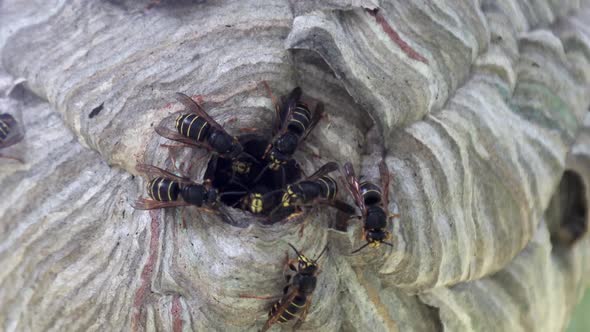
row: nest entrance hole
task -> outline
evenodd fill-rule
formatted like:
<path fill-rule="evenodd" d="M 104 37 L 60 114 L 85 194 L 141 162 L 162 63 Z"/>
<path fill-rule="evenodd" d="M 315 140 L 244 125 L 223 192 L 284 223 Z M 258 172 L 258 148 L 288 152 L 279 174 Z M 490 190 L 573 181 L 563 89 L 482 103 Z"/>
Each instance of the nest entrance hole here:
<path fill-rule="evenodd" d="M 266 170 L 257 182 L 256 180 L 259 174 L 264 171 L 268 164 L 267 160 L 263 159 L 265 152 L 270 142 L 268 138 L 260 135 L 243 135 L 238 137 L 244 148 L 244 152 L 250 155 L 256 159 L 257 163 L 246 157 L 241 157 L 234 161 L 213 156 L 209 161 L 205 174 L 205 178 L 213 178 L 212 185 L 219 190 L 219 194 L 241 192 L 245 194 L 222 195 L 220 199 L 222 203 L 228 206 L 248 211 L 248 196 L 255 193 L 263 195 L 267 193 L 285 189 L 287 185 L 298 181 L 301 177 L 300 167 L 293 158 L 284 166 L 285 178 L 284 184 L 281 171 Z M 261 215 L 267 215 L 274 206 L 266 206 Z M 247 168 L 248 172 L 236 171 L 239 168 Z M 281 202 L 273 202 L 277 204 Z"/>

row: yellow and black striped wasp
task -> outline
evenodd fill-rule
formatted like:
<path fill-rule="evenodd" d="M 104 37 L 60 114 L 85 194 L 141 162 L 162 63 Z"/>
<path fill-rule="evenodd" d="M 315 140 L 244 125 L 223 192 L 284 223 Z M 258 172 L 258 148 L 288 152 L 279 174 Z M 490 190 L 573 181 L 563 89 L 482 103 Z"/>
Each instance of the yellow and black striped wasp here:
<path fill-rule="evenodd" d="M 315 204 L 325 204 L 333 207 L 350 215 L 355 213 L 355 209 L 348 204 L 336 198 L 338 191 L 338 186 L 336 180 L 328 175 L 330 173 L 339 169 L 337 162 L 328 162 L 321 167 L 314 173 L 305 179 L 289 185 L 284 189 L 278 190 L 283 193 L 280 204 L 271 211 L 269 215 L 271 222 L 276 222 L 299 211 L 304 207 L 312 206 Z M 275 191 L 266 195 L 273 195 Z"/>
<path fill-rule="evenodd" d="M 286 264 L 290 270 L 294 275 L 286 275 L 288 284 L 284 289 L 282 298 L 274 304 L 269 313 L 269 317 L 261 331 L 266 331 L 275 323 L 285 323 L 299 316 L 297 322 L 293 325 L 293 329 L 297 329 L 305 320 L 308 313 L 312 298 L 312 296 L 317 284 L 317 276 L 320 271 L 317 262 L 328 248 L 326 246 L 316 259 L 311 260 L 298 251 L 292 244 L 288 245 L 297 253 L 297 260 L 291 260 Z"/>
<path fill-rule="evenodd" d="M 312 300 L 312 296 L 317 284 L 317 276 L 320 272 L 319 268 L 318 261 L 327 250 L 326 246 L 315 259 L 309 259 L 296 249 L 291 243 L 287 244 L 295 251 L 297 258 L 288 260 L 285 267 L 286 272 L 285 276 L 288 284 L 284 287 L 282 296 L 272 307 L 268 315 L 269 317 L 260 332 L 266 332 L 274 323 L 285 323 L 299 317 L 293 326 L 294 330 L 300 327 L 305 320 Z M 267 299 L 272 297 L 242 295 L 243 298 L 248 298 Z"/>
<path fill-rule="evenodd" d="M 273 95 L 267 83 L 263 82 L 271 97 L 275 108 L 275 116 L 273 128 L 273 137 L 265 152 L 263 159 L 267 160 L 267 164 L 258 175 L 254 181 L 256 183 L 269 170 L 276 172 L 281 171 L 281 186 L 285 185 L 286 181 L 286 175 L 284 167 L 291 159 L 300 143 L 305 139 L 317 124 L 323 115 L 323 105 L 320 101 L 312 114 L 307 105 L 301 101 L 302 91 L 300 87 L 295 87 L 285 99 L 279 104 Z"/>
<path fill-rule="evenodd" d="M 220 194 L 217 189 L 213 188 L 208 179 L 202 184 L 196 183 L 188 178 L 178 176 L 155 166 L 144 164 L 137 164 L 136 169 L 140 172 L 152 177 L 147 186 L 149 198 L 139 198 L 133 205 L 134 209 L 146 210 L 175 207 L 188 206 L 193 205 L 204 211 L 216 213 L 216 209 L 220 198 L 225 195 L 244 195 L 247 191 L 233 192 L 225 192 Z"/>
<path fill-rule="evenodd" d="M 363 249 L 368 246 L 376 248 L 383 244 L 393 247 L 393 244 L 385 241 L 392 237 L 391 233 L 385 229 L 387 226 L 387 222 L 390 217 L 397 217 L 400 215 L 389 215 L 387 211 L 388 203 L 389 181 L 389 172 L 385 163 L 382 161 L 379 166 L 381 181 L 381 187 L 371 182 L 367 181 L 360 183 L 355 174 L 352 164 L 348 162 L 344 166 L 343 171 L 348 190 L 354 198 L 356 204 L 361 212 L 361 216 L 355 216 L 363 221 L 363 230 L 362 234 L 363 238 L 367 243 L 351 253 L 355 253 Z"/>
<path fill-rule="evenodd" d="M 21 141 L 24 137 L 24 131 L 20 125 L 14 117 L 10 114 L 6 113 L 2 113 L 0 116 L 0 149 L 6 148 L 15 144 Z M 14 159 L 18 161 L 23 162 L 23 161 L 17 158 L 5 155 L 0 154 L 0 158 Z"/>
<path fill-rule="evenodd" d="M 236 165 L 232 165 L 232 171 L 239 173 L 246 173 L 250 171 L 250 165 L 260 163 L 257 159 L 244 151 L 243 143 L 238 138 L 227 133 L 225 129 L 210 116 L 195 100 L 184 94 L 180 93 L 176 93 L 176 99 L 184 105 L 186 109 L 178 114 L 171 115 L 176 116 L 175 123 L 176 132 L 167 127 L 168 117 L 162 120 L 155 130 L 160 136 L 194 147 L 203 148 L 214 153 L 221 158 L 230 160 Z"/>

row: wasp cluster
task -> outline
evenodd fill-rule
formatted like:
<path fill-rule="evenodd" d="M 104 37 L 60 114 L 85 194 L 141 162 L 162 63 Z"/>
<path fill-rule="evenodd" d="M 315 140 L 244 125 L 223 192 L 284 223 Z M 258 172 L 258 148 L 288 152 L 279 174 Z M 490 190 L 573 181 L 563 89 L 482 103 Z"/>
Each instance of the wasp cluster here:
<path fill-rule="evenodd" d="M 179 176 L 155 166 L 140 163 L 136 169 L 150 177 L 147 188 L 149 198 L 140 198 L 134 203 L 136 209 L 153 209 L 184 206 L 194 206 L 203 211 L 218 213 L 221 206 L 242 209 L 271 223 L 287 220 L 309 208 L 319 204 L 331 206 L 362 222 L 364 243 L 356 252 L 368 246 L 377 248 L 382 244 L 393 245 L 387 241 L 391 234 L 387 230 L 389 173 L 384 162 L 380 164 L 381 184 L 368 181 L 360 182 L 350 162 L 346 162 L 342 168 L 342 177 L 348 192 L 354 200 L 356 208 L 338 198 L 338 181 L 334 174 L 341 167 L 335 162 L 328 162 L 309 176 L 303 176 L 299 165 L 293 156 L 299 145 L 309 134 L 322 118 L 323 104 L 318 102 L 312 111 L 302 100 L 302 90 L 298 87 L 282 98 L 276 100 L 265 81 L 265 86 L 273 102 L 275 113 L 272 135 L 267 136 L 255 133 L 238 136 L 232 136 L 201 107 L 198 102 L 183 94 L 177 92 L 177 99 L 186 107 L 183 111 L 173 115 L 174 119 L 164 119 L 156 128 L 156 132 L 162 136 L 186 146 L 210 151 L 212 155 L 201 183 L 196 182 L 185 176 Z M 298 317 L 296 327 L 305 319 L 319 268 L 317 262 L 321 255 L 314 259 L 309 259 L 291 245 L 298 258 L 288 261 L 287 266 L 290 273 L 284 293 L 271 309 L 263 332 L 275 323 L 286 322 Z M 174 128 L 167 124 L 174 123 Z"/>
<path fill-rule="evenodd" d="M 275 111 L 272 135 L 264 135 L 257 132 L 233 137 L 203 109 L 199 103 L 185 94 L 176 93 L 177 100 L 186 108 L 177 114 L 173 114 L 174 119 L 164 119 L 155 129 L 159 135 L 188 147 L 208 150 L 212 155 L 201 183 L 196 182 L 185 176 L 179 176 L 155 166 L 142 164 L 138 165 L 138 170 L 150 178 L 147 189 L 149 198 L 139 198 L 134 205 L 136 209 L 154 209 L 185 206 L 195 206 L 204 211 L 216 213 L 220 206 L 238 208 L 260 217 L 268 223 L 275 223 L 302 213 L 305 209 L 320 204 L 331 206 L 354 218 L 358 218 L 363 224 L 363 236 L 367 243 L 361 249 L 367 246 L 377 247 L 383 244 L 391 245 L 387 240 L 391 235 L 386 229 L 389 216 L 387 212 L 388 200 L 389 173 L 384 163 L 380 164 L 381 184 L 358 180 L 350 163 L 344 165 L 342 172 L 346 187 L 356 203 L 356 208 L 338 199 L 338 183 L 333 173 L 341 168 L 336 162 L 327 162 L 310 176 L 303 176 L 299 165 L 293 156 L 301 142 L 306 139 L 323 116 L 323 104 L 319 101 L 312 110 L 302 99 L 302 90 L 297 86 L 287 95 L 276 100 L 268 85 L 264 82 L 265 87 L 272 100 Z"/>

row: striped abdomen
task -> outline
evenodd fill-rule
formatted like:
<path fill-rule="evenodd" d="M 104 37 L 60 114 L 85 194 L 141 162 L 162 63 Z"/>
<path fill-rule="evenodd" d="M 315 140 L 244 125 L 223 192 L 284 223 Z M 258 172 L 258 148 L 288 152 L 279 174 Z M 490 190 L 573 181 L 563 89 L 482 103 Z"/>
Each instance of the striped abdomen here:
<path fill-rule="evenodd" d="M 208 134 L 211 126 L 209 124 L 205 119 L 193 113 L 188 114 L 182 114 L 177 117 L 175 126 L 179 133 L 184 136 L 194 139 L 197 141 L 204 141 Z"/>
<path fill-rule="evenodd" d="M 294 111 L 293 112 L 292 116 L 287 125 L 289 131 L 293 132 L 300 136 L 305 132 L 309 125 L 311 121 L 311 113 L 306 104 L 298 102 Z"/>
<path fill-rule="evenodd" d="M 320 184 L 321 190 L 321 196 L 326 199 L 329 200 L 333 200 L 335 197 L 337 193 L 337 185 L 336 181 L 332 178 L 328 176 L 323 176 L 315 180 Z"/>
<path fill-rule="evenodd" d="M 178 183 L 162 177 L 158 177 L 151 180 L 148 184 L 148 192 L 149 196 L 155 200 L 160 201 L 177 201 L 180 190 Z"/>
<path fill-rule="evenodd" d="M 7 139 L 14 126 L 16 125 L 16 121 L 12 115 L 6 113 L 4 114 L 0 114 L 0 143 Z"/>
<path fill-rule="evenodd" d="M 371 182 L 364 182 L 360 184 L 360 190 L 365 204 L 368 206 L 379 204 L 381 202 L 382 196 L 381 188 L 375 184 Z"/>
<path fill-rule="evenodd" d="M 305 305 L 307 299 L 304 294 L 299 294 L 294 297 L 292 301 L 288 304 L 286 308 L 280 315 L 277 321 L 283 323 L 293 319 L 301 312 Z M 280 301 L 275 303 L 270 312 L 268 316 L 272 317 L 278 314 L 278 309 L 282 306 L 282 302 Z"/>

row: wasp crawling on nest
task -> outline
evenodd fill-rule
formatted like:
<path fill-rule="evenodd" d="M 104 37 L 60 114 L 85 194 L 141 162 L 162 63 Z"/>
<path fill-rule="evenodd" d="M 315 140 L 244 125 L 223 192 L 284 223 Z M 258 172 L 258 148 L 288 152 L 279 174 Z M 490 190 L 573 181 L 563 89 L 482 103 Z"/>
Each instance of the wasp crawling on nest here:
<path fill-rule="evenodd" d="M 274 105 L 275 111 L 275 116 L 273 128 L 273 137 L 270 144 L 267 147 L 263 157 L 267 164 L 254 181 L 256 184 L 267 171 L 278 172 L 280 175 L 280 186 L 286 185 L 286 176 L 285 165 L 291 161 L 294 153 L 299 145 L 309 134 L 318 123 L 322 116 L 323 112 L 323 103 L 318 103 L 313 114 L 309 109 L 307 105 L 301 101 L 302 90 L 298 87 L 292 90 L 290 94 L 280 103 L 277 103 L 267 84 L 264 84 L 270 95 Z"/>
<path fill-rule="evenodd" d="M 22 141 L 24 137 L 24 132 L 21 126 L 15 118 L 11 114 L 7 113 L 0 113 L 0 150 L 7 148 Z M 14 157 L 6 155 L 0 154 L 0 158 L 12 159 L 20 162 L 25 163 L 21 159 Z"/>
<path fill-rule="evenodd" d="M 393 247 L 393 244 L 386 241 L 392 237 L 390 232 L 386 230 L 388 220 L 399 215 L 390 215 L 388 212 L 389 172 L 384 161 L 382 161 L 379 166 L 381 181 L 381 186 L 369 181 L 360 182 L 356 176 L 352 164 L 348 162 L 344 166 L 343 173 L 347 187 L 361 213 L 361 216 L 352 216 L 363 222 L 363 229 L 362 233 L 363 239 L 368 242 L 351 253 L 358 252 L 368 246 L 376 248 L 383 244 Z"/>
<path fill-rule="evenodd" d="M 354 208 L 348 204 L 336 198 L 338 191 L 338 186 L 336 180 L 328 175 L 330 173 L 339 169 L 338 163 L 330 162 L 324 165 L 313 174 L 301 181 L 286 186 L 286 188 L 278 190 L 282 195 L 280 203 L 271 211 L 269 215 L 271 222 L 275 222 L 295 213 L 300 213 L 303 207 L 309 207 L 318 204 L 323 204 L 331 206 L 350 215 L 355 212 Z M 277 192 L 269 192 L 265 196 L 273 195 Z"/>
<path fill-rule="evenodd" d="M 319 268 L 318 261 L 327 250 L 326 246 L 315 259 L 310 259 L 297 250 L 291 243 L 287 244 L 295 251 L 297 258 L 288 260 L 285 266 L 285 277 L 288 284 L 284 287 L 282 296 L 263 296 L 241 295 L 240 297 L 245 298 L 268 299 L 279 298 L 279 300 L 273 304 L 268 314 L 268 319 L 260 332 L 268 331 L 275 323 L 286 323 L 296 318 L 297 319 L 293 326 L 294 330 L 300 327 L 306 318 L 312 301 L 312 296 L 317 284 L 317 276 L 320 272 Z"/>

